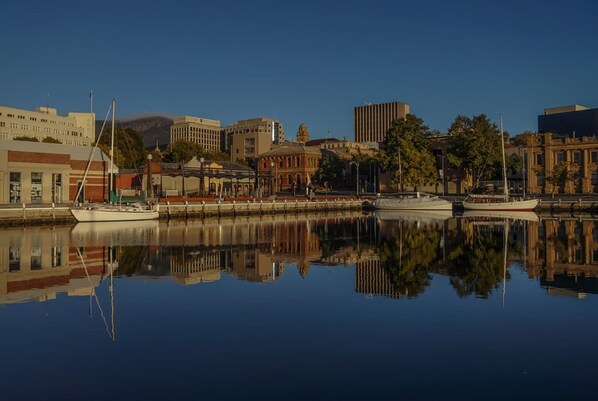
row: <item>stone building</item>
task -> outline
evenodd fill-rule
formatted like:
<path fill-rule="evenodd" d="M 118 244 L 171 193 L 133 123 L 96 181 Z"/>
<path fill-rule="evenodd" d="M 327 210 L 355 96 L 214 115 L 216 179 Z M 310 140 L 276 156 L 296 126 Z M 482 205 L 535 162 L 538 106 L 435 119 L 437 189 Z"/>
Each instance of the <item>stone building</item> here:
<path fill-rule="evenodd" d="M 524 160 L 525 180 L 528 193 L 553 193 L 578 194 L 589 194 L 598 192 L 598 138 L 587 136 L 583 137 L 555 136 L 550 133 L 540 134 L 532 134 L 528 133 L 517 136 L 520 147 L 521 156 Z M 547 179 L 553 172 L 556 166 L 561 162 L 566 163 L 572 177 L 561 182 L 554 187 Z"/>
<path fill-rule="evenodd" d="M 304 190 L 305 186 L 310 184 L 319 167 L 320 162 L 322 155 L 319 147 L 311 147 L 301 144 L 299 145 L 283 145 L 263 154 L 259 156 L 258 174 L 263 177 L 260 186 L 267 188 L 271 187 L 272 191 L 278 191 L 291 190 L 295 184 L 298 190 Z M 265 178 L 268 174 L 276 180 L 269 180 Z"/>
<path fill-rule="evenodd" d="M 306 126 L 304 123 L 301 123 L 299 127 L 298 131 L 296 135 L 297 142 L 301 143 L 305 143 L 309 141 L 310 136 Z"/>

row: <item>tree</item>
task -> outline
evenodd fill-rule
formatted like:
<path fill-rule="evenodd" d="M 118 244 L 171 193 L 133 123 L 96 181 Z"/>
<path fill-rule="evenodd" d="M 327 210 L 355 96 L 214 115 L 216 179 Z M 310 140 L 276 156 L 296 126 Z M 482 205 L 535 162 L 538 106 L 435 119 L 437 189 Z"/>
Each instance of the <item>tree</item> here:
<path fill-rule="evenodd" d="M 145 165 L 147 152 L 144 147 L 142 138 L 134 129 L 117 129 L 115 133 L 115 139 L 114 143 L 115 153 L 115 165 L 121 168 L 128 168 L 132 169 L 139 168 Z M 109 149 L 111 144 L 111 133 L 107 131 L 104 131 L 99 140 L 99 144 L 104 145 L 101 150 Z M 119 152 L 123 157 L 120 159 L 116 157 Z"/>
<path fill-rule="evenodd" d="M 502 170 L 502 156 L 500 131 L 495 124 L 490 122 L 485 113 L 471 118 L 462 115 L 458 115 L 448 131 L 452 137 L 451 145 L 448 150 L 447 160 L 454 166 L 461 167 L 467 175 L 471 177 L 474 183 L 483 178 L 490 178 L 499 175 Z"/>
<path fill-rule="evenodd" d="M 380 148 L 379 158 L 381 166 L 387 171 L 393 171 L 393 182 L 399 184 L 401 190 L 404 183 L 416 188 L 428 182 L 435 182 L 438 178 L 433 155 L 429 148 L 429 129 L 424 124 L 423 120 L 409 113 L 404 119 L 394 120 Z"/>
<path fill-rule="evenodd" d="M 555 165 L 549 174 L 545 178 L 547 182 L 551 184 L 551 196 L 554 197 L 555 191 L 557 187 L 566 184 L 567 182 L 575 180 L 577 176 L 576 172 L 570 170 L 568 165 L 566 161 L 561 161 Z"/>
<path fill-rule="evenodd" d="M 178 141 L 171 144 L 169 149 L 164 156 L 163 160 L 167 162 L 180 163 L 187 163 L 194 157 L 200 157 L 203 151 L 202 147 L 198 144 L 186 141 Z"/>
<path fill-rule="evenodd" d="M 62 142 L 61 141 L 49 136 L 47 136 L 40 141 L 43 143 L 47 143 L 62 144 Z"/>
<path fill-rule="evenodd" d="M 18 137 L 14 137 L 13 140 L 21 141 L 38 142 L 39 142 L 39 139 L 35 137 L 27 136 L 16 136 Z"/>
<path fill-rule="evenodd" d="M 322 158 L 316 178 L 320 184 L 326 182 L 330 185 L 338 186 L 342 183 L 343 177 L 342 171 L 344 167 L 343 163 L 337 155 L 332 152 L 323 152 Z"/>

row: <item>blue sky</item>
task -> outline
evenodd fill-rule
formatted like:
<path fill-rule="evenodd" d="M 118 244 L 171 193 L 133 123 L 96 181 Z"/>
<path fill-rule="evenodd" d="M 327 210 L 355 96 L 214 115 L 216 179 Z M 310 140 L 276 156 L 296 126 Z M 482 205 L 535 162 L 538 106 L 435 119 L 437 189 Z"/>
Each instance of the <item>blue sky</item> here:
<path fill-rule="evenodd" d="M 353 138 L 353 107 L 367 103 L 408 102 L 412 113 L 422 118 L 431 129 L 446 131 L 456 116 L 486 114 L 495 121 L 503 114 L 505 129 L 512 134 L 537 129 L 537 117 L 544 108 L 575 103 L 598 108 L 598 2 L 592 1 L 398 1 L 180 1 L 33 1 L 0 3 L 0 77 L 0 105 L 28 109 L 45 105 L 49 94 L 49 104 L 61 113 L 89 110 L 89 90 L 94 91 L 94 111 L 103 119 L 111 98 L 117 97 L 119 117 L 154 112 L 219 119 L 224 126 L 240 119 L 262 116 L 281 120 L 289 138 L 294 136 L 301 121 L 306 124 L 313 138 L 331 136 Z"/>

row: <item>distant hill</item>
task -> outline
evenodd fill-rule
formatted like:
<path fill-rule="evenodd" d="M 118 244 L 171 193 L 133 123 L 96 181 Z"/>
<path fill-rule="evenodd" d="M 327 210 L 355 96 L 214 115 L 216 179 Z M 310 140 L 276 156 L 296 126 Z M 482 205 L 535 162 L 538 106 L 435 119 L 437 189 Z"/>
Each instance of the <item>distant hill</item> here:
<path fill-rule="evenodd" d="M 153 115 L 155 116 L 144 116 L 136 118 L 130 118 L 123 120 L 118 120 L 116 124 L 117 128 L 130 129 L 128 128 L 135 130 L 143 139 L 144 146 L 147 148 L 155 148 L 157 142 L 163 151 L 165 147 L 169 142 L 170 134 L 170 127 L 173 123 L 173 119 L 165 116 Z M 104 121 L 96 121 L 96 136 L 100 132 L 103 122 Z M 109 122 L 108 122 L 106 127 L 110 127 Z"/>

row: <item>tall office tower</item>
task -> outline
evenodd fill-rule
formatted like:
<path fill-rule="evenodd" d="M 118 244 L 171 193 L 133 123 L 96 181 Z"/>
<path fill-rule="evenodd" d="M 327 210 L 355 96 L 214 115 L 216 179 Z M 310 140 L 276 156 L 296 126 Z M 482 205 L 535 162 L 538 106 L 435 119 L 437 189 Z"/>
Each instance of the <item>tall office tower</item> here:
<path fill-rule="evenodd" d="M 188 116 L 175 117 L 173 124 L 170 128 L 170 142 L 185 141 L 200 144 L 205 151 L 221 151 L 221 146 L 223 131 L 220 125 L 220 121 Z"/>
<path fill-rule="evenodd" d="M 371 104 L 360 106 L 354 108 L 354 129 L 356 142 L 382 142 L 392 122 L 397 119 L 404 118 L 411 112 L 408 104 L 397 102 L 380 104 Z"/>

